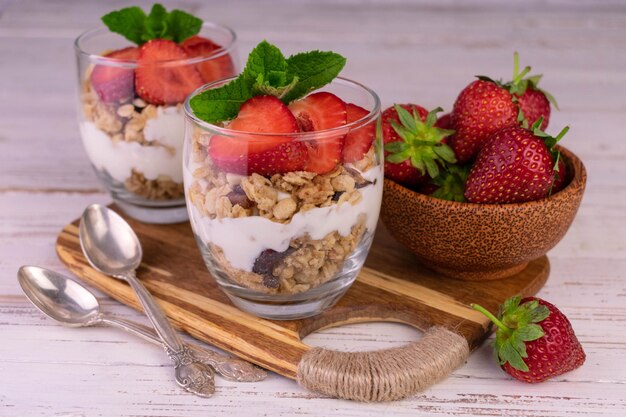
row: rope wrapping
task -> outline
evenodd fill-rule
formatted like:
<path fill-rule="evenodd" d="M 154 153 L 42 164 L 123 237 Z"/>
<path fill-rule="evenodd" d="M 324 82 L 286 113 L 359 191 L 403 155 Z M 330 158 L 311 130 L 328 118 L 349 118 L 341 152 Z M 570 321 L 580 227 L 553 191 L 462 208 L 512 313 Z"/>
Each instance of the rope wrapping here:
<path fill-rule="evenodd" d="M 465 362 L 469 355 L 469 347 L 465 338 L 443 327 L 436 326 L 428 329 L 420 340 L 402 347 L 368 352 L 342 352 L 319 348 L 313 348 L 304 355 L 298 365 L 297 381 L 302 387 L 328 395 L 344 399 L 368 402 L 381 402 L 401 399 L 423 390 L 449 375 L 452 371 Z"/>

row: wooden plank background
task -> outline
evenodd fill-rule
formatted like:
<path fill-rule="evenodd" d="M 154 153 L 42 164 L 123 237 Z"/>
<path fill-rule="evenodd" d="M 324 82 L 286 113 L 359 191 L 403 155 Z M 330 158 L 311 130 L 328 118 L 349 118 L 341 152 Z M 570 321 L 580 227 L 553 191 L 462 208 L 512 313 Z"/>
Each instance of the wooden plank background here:
<path fill-rule="evenodd" d="M 14 275 L 21 264 L 37 264 L 63 271 L 54 251 L 55 234 L 90 202 L 108 203 L 82 151 L 76 123 L 74 37 L 95 24 L 103 13 L 131 3 L 57 0 L 0 0 L 0 415 L 5 416 L 217 416 L 368 415 L 473 416 L 494 415 L 527 416 L 623 416 L 626 405 L 626 119 L 626 3 L 622 1 L 533 0 L 508 2 L 475 0 L 461 2 L 428 0 L 268 1 L 165 2 L 168 7 L 183 7 L 206 19 L 223 23 L 237 30 L 242 58 L 262 37 L 278 44 L 287 52 L 311 49 L 333 49 L 349 57 L 345 75 L 367 84 L 380 94 L 384 104 L 409 101 L 449 109 L 458 91 L 476 74 L 509 77 L 513 50 L 545 76 L 542 85 L 558 98 L 562 110 L 553 114 L 551 132 L 569 124 L 573 128 L 563 143 L 583 158 L 589 173 L 588 189 L 579 214 L 566 238 L 550 253 L 552 276 L 540 294 L 558 305 L 570 318 L 589 357 L 583 368 L 537 386 L 512 381 L 492 363 L 489 345 L 485 345 L 446 381 L 413 398 L 390 404 L 360 404 L 325 398 L 301 389 L 296 383 L 273 374 L 263 383 L 237 384 L 218 379 L 216 396 L 208 401 L 185 394 L 173 384 L 169 361 L 159 349 L 114 329 L 66 329 L 41 316 L 22 296 Z M 386 348 L 415 340 L 420 334 L 404 325 L 392 324 L 349 325 L 308 336 L 308 344 L 347 350 Z M 129 309 L 102 296 L 103 308 L 128 318 L 146 321 Z"/>

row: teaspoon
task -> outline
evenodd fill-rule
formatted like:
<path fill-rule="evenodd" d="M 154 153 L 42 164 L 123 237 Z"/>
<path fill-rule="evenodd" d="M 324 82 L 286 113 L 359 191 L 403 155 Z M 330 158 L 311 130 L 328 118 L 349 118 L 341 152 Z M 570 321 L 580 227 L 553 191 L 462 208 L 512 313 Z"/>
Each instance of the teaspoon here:
<path fill-rule="evenodd" d="M 86 327 L 105 324 L 119 328 L 141 337 L 148 341 L 159 345 L 163 344 L 153 329 L 135 322 L 113 316 L 102 311 L 95 295 L 88 289 L 78 282 L 66 276 L 51 270 L 35 266 L 22 266 L 18 272 L 18 280 L 27 298 L 45 315 L 69 327 Z M 199 360 L 211 366 L 222 376 L 227 379 L 239 382 L 253 382 L 262 380 L 267 376 L 266 372 L 260 368 L 240 359 L 233 358 L 190 344 L 189 346 Z"/>

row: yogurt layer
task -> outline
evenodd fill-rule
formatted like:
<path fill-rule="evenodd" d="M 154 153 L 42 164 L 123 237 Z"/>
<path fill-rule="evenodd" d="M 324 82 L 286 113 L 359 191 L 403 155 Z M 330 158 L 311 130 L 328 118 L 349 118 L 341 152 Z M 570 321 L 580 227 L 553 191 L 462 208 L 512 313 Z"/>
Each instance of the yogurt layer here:
<path fill-rule="evenodd" d="M 188 204 L 193 229 L 205 245 L 212 243 L 222 248 L 224 255 L 235 268 L 247 271 L 252 271 L 255 260 L 266 248 L 281 252 L 288 249 L 291 240 L 308 234 L 312 240 L 318 240 L 335 231 L 346 237 L 358 222 L 362 214 L 366 216 L 366 229 L 373 234 L 376 227 L 382 199 L 383 185 L 383 169 L 381 165 L 362 173 L 363 177 L 373 183 L 360 189 L 362 198 L 355 206 L 347 202 L 326 207 L 319 207 L 300 213 L 296 213 L 288 224 L 281 224 L 259 216 L 236 218 L 210 219 L 201 215 L 193 204 Z M 188 187 L 192 183 L 193 179 L 189 170 L 185 168 L 185 182 Z"/>
<path fill-rule="evenodd" d="M 87 154 L 92 163 L 97 169 L 106 171 L 111 177 L 120 182 L 124 182 L 127 178 L 131 177 L 132 170 L 142 173 L 147 180 L 155 180 L 161 175 L 167 175 L 174 181 L 179 183 L 183 181 L 182 168 L 182 151 L 184 131 L 184 118 L 182 112 L 176 107 L 158 107 L 157 116 L 146 121 L 144 129 L 144 137 L 148 142 L 157 141 L 164 146 L 143 146 L 137 142 L 113 141 L 107 133 L 97 127 L 93 122 L 85 121 L 80 125 L 81 136 Z"/>

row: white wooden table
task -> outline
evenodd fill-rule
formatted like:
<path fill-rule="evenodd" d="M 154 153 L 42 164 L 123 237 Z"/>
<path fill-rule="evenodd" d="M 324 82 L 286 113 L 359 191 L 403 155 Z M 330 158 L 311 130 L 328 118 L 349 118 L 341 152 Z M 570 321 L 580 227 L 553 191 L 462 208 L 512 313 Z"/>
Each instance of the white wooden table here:
<path fill-rule="evenodd" d="M 167 5 L 187 8 L 205 19 L 221 22 L 237 30 L 242 58 L 263 37 L 289 51 L 330 48 L 349 57 L 345 75 L 369 85 L 381 95 L 384 104 L 412 101 L 430 108 L 440 105 L 449 110 L 458 91 L 477 74 L 510 77 L 513 50 L 519 51 L 523 62 L 546 74 L 542 84 L 558 98 L 562 109 L 551 118 L 552 133 L 568 123 L 573 128 L 563 143 L 583 158 L 589 173 L 588 189 L 576 221 L 563 241 L 550 254 L 552 274 L 541 295 L 559 306 L 569 317 L 588 356 L 583 368 L 536 386 L 513 381 L 494 364 L 487 343 L 447 380 L 409 400 L 386 404 L 361 404 L 325 398 L 300 388 L 295 382 L 273 374 L 264 382 L 249 384 L 230 383 L 218 378 L 216 397 L 206 400 L 183 393 L 173 382 L 169 361 L 160 349 L 111 328 L 67 329 L 43 317 L 21 294 L 15 274 L 21 264 L 37 264 L 65 272 L 54 251 L 55 236 L 65 223 L 77 217 L 88 203 L 109 201 L 93 174 L 79 141 L 75 111 L 75 67 L 72 42 L 80 32 L 98 23 L 100 15 L 127 2 L 0 0 L 0 416 L 190 416 L 397 415 L 626 416 L 626 3 L 618 1 L 469 1 L 455 6 L 453 0 L 420 2 L 375 0 L 279 2 L 172 2 Z M 351 350 L 397 346 L 420 337 L 416 330 L 397 324 L 370 324 L 328 330 L 306 338 L 309 344 Z M 102 296 L 104 308 L 128 318 L 146 321 L 137 313 Z"/>

